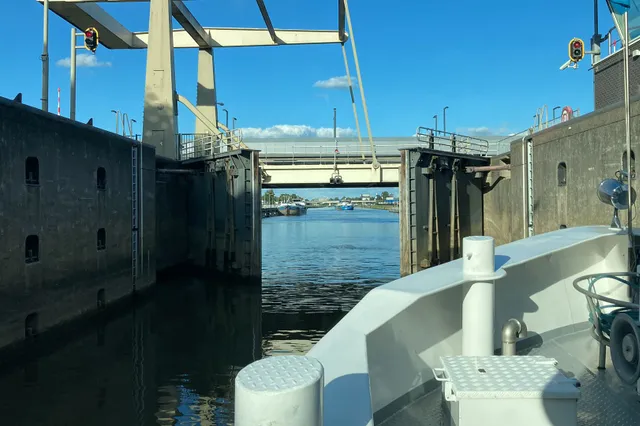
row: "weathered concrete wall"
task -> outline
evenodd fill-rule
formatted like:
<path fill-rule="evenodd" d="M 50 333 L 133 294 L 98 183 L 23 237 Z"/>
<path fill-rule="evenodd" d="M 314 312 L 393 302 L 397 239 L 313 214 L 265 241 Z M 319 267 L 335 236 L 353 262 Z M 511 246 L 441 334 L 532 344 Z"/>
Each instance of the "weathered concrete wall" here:
<path fill-rule="evenodd" d="M 189 175 L 158 172 L 154 183 L 156 187 L 156 215 L 154 219 L 156 223 L 158 248 L 156 261 L 158 272 L 184 264 L 188 261 L 188 249 L 189 245 L 188 234 L 188 228 L 190 220 L 188 208 L 188 196 L 191 191 Z"/>
<path fill-rule="evenodd" d="M 594 66 L 594 97 L 595 111 L 624 101 L 624 79 L 623 48 L 613 54 L 605 58 Z M 631 96 L 640 95 L 640 61 L 631 59 L 629 62 L 629 85 Z M 636 39 L 629 44 L 630 52 L 640 48 L 640 40 Z"/>
<path fill-rule="evenodd" d="M 259 282 L 261 278 L 261 244 L 260 181 L 257 151 L 241 150 L 228 153 L 222 153 L 211 159 L 192 160 L 162 167 L 179 168 L 175 173 L 163 173 L 164 168 L 159 167 L 157 182 L 158 187 L 157 202 L 158 214 L 157 219 L 159 248 L 158 259 L 158 270 L 176 266 L 185 266 L 186 273 L 196 273 L 214 282 L 224 282 L 232 278 Z"/>
<path fill-rule="evenodd" d="M 533 147 L 533 199 L 534 233 L 539 234 L 559 229 L 562 224 L 568 227 L 599 224 L 606 225 L 611 223 L 612 209 L 598 200 L 596 195 L 597 187 L 601 180 L 614 176 L 615 172 L 622 168 L 622 159 L 625 152 L 625 127 L 623 106 L 618 105 L 592 113 L 532 135 Z M 501 180 L 492 189 L 485 192 L 484 203 L 485 233 L 494 237 L 499 245 L 522 238 L 526 235 L 527 220 L 526 181 L 526 154 L 521 140 L 511 144 L 511 178 Z M 636 154 L 640 148 L 640 102 L 633 102 L 631 110 L 631 145 Z M 566 185 L 558 185 L 558 169 L 560 163 L 566 164 Z M 626 212 L 621 213 L 621 222 L 626 224 Z M 636 186 L 638 179 L 631 181 Z"/>
<path fill-rule="evenodd" d="M 523 168 L 522 157 L 520 149 L 514 149 L 512 144 L 513 156 L 505 155 L 493 158 L 490 165 L 499 166 L 509 162 L 511 166 L 511 173 L 488 172 L 484 188 L 484 213 L 483 218 L 485 235 L 493 236 L 497 246 L 511 241 L 514 229 L 522 229 L 523 217 L 513 205 L 515 197 L 522 197 L 520 191 L 523 179 Z M 514 183 L 518 182 L 520 186 Z"/>
<path fill-rule="evenodd" d="M 132 262 L 132 148 L 135 141 L 0 98 L 0 283 L 0 347 L 22 339 L 28 326 L 34 331 L 40 331 L 129 294 L 133 291 Z M 155 258 L 155 223 L 149 220 L 156 212 L 151 208 L 142 213 L 147 222 L 142 233 L 148 259 Z M 144 204 L 153 206 L 155 199 L 153 163 L 147 160 L 144 164 Z M 149 285 L 155 280 L 155 263 L 149 261 L 135 285 L 138 290 Z M 155 156 L 153 147 L 143 146 L 144 156 L 152 160 Z"/>
<path fill-rule="evenodd" d="M 234 276 L 246 280 L 260 283 L 261 276 L 261 187 L 258 151 L 240 150 L 218 155 L 215 159 L 206 161 L 206 172 L 201 176 L 192 178 L 193 188 L 197 188 L 190 199 L 190 259 L 192 263 L 209 273 L 214 271 L 223 272 L 225 276 Z"/>

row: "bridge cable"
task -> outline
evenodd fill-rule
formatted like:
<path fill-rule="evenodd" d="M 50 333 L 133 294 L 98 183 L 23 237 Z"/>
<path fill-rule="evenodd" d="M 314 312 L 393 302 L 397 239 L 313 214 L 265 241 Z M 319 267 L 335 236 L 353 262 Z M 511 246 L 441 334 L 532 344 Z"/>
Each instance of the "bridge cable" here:
<path fill-rule="evenodd" d="M 351 21 L 350 13 L 348 5 L 348 0 L 344 0 L 345 12 L 348 28 L 354 59 L 359 89 L 361 96 L 365 118 L 365 121 L 367 126 L 368 136 L 372 153 L 373 165 L 374 169 L 379 167 L 375 150 L 375 146 L 373 141 L 368 112 L 359 64 L 356 48 L 355 39 Z"/>
<path fill-rule="evenodd" d="M 341 44 L 341 45 L 346 72 L 350 93 L 352 104 L 355 121 L 359 145 L 361 150 L 362 160 L 365 161 L 365 156 L 361 133 L 355 100 L 352 83 L 350 75 L 348 60 L 346 50 L 344 43 Z"/>

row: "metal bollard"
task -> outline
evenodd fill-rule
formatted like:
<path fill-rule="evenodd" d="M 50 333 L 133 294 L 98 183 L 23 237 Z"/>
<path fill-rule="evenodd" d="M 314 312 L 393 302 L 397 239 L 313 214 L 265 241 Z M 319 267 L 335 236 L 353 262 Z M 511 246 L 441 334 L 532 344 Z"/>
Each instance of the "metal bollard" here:
<path fill-rule="evenodd" d="M 502 269 L 495 271 L 495 255 L 494 238 L 486 236 L 472 236 L 463 238 L 463 277 L 472 282 L 465 285 L 462 312 L 463 344 L 462 353 L 466 356 L 492 356 L 494 351 L 495 280 L 503 277 L 507 273 Z"/>
<path fill-rule="evenodd" d="M 275 425 L 284 426 L 323 426 L 323 396 L 324 378 L 323 365 L 312 357 L 290 355 L 271 357 L 254 362 L 240 371 L 235 381 L 235 426 Z"/>

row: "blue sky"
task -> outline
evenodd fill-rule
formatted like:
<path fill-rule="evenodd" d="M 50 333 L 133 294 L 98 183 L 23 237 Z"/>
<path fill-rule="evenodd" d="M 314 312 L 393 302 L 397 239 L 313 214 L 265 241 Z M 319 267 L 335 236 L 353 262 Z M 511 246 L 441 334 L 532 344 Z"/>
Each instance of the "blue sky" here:
<path fill-rule="evenodd" d="M 381 0 L 351 0 L 350 5 L 373 136 L 411 136 L 418 125 L 432 126 L 434 117 L 447 104 L 447 129 L 478 134 L 518 132 L 531 125 L 536 110 L 543 105 L 569 105 L 586 113 L 593 109 L 592 77 L 587 58 L 577 70 L 557 70 L 567 58 L 567 42 L 576 35 L 588 42 L 592 32 L 592 2 L 564 2 L 541 0 L 536 2 L 494 1 L 438 1 L 398 0 L 392 3 Z M 332 127 L 332 108 L 337 107 L 339 128 L 355 129 L 348 90 L 313 87 L 316 82 L 344 76 L 345 70 L 339 45 L 221 49 L 215 51 L 218 100 L 224 103 L 248 136 L 315 134 L 318 129 Z M 78 83 L 77 119 L 85 121 L 93 116 L 95 126 L 114 129 L 113 109 L 120 109 L 138 121 L 134 130 L 141 131 L 146 55 L 142 50 L 110 51 L 100 46 L 95 57 L 79 58 Z M 42 6 L 34 0 L 13 1 L 11 11 L 0 15 L 1 51 L 5 66 L 0 67 L 0 95 L 11 98 L 22 91 L 25 103 L 39 107 L 41 90 Z M 335 29 L 337 20 L 336 0 L 266 0 L 275 28 Z M 225 27 L 264 27 L 255 0 L 192 0 L 186 4 L 203 25 Z M 56 112 L 56 88 L 62 89 L 62 114 L 68 114 L 69 68 L 55 64 L 69 56 L 69 25 L 53 14 L 50 19 L 50 111 Z M 176 54 L 177 90 L 195 103 L 197 51 L 180 49 Z M 145 31 L 148 27 L 148 3 L 103 4 L 102 6 L 132 31 Z M 182 106 L 180 110 L 180 132 L 193 132 L 194 117 Z M 605 4 L 601 2 L 601 33 L 613 26 Z M 363 111 L 358 101 L 361 123 L 364 129 Z"/>

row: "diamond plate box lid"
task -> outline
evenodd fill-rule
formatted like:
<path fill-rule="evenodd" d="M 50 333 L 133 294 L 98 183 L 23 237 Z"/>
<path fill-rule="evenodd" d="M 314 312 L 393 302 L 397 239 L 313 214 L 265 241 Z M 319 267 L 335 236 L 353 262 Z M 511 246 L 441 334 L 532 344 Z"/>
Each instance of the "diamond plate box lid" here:
<path fill-rule="evenodd" d="M 540 356 L 448 356 L 441 358 L 444 376 L 438 380 L 449 382 L 448 386 L 457 399 L 475 399 L 532 398 L 577 399 L 580 394 L 577 380 L 568 378 L 556 368 L 557 360 Z"/>

